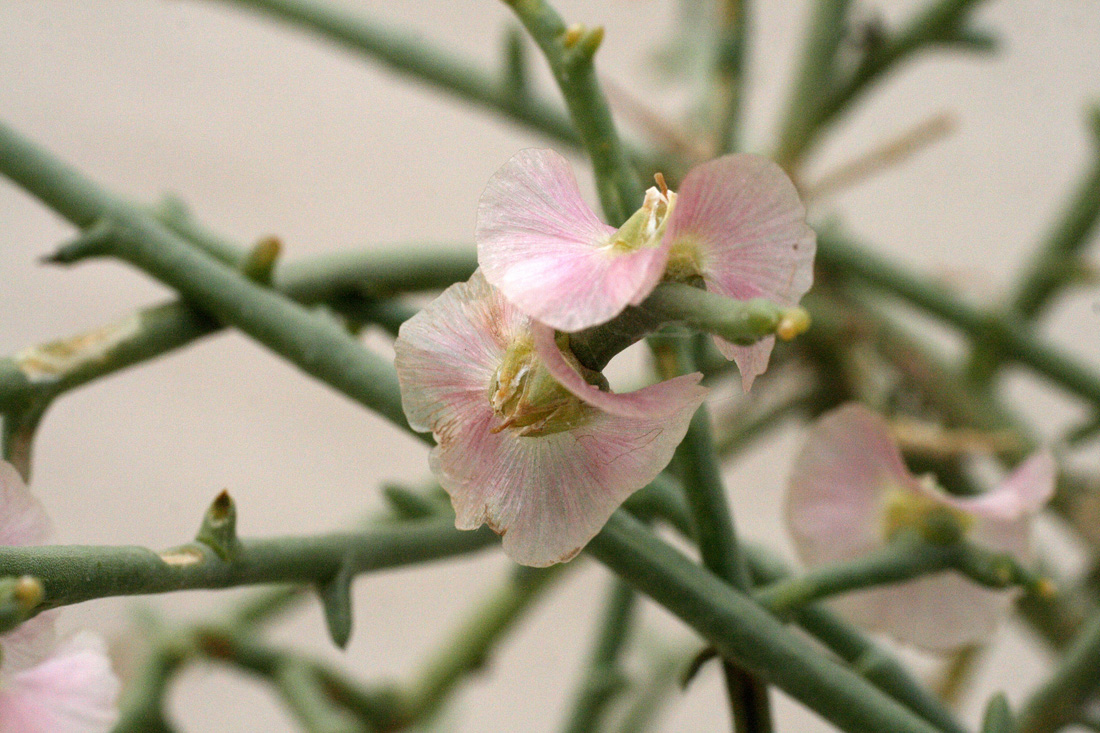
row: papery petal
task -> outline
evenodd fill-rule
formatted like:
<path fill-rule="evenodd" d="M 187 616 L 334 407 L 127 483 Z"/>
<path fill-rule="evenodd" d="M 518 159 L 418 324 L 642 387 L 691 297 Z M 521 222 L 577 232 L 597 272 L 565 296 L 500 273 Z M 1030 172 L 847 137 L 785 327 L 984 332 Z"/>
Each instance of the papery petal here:
<path fill-rule="evenodd" d="M 540 360 L 554 378 L 573 394 L 589 404 L 613 415 L 644 420 L 657 419 L 670 415 L 676 415 L 686 410 L 693 412 L 702 402 L 708 390 L 700 385 L 702 373 L 695 373 L 674 378 L 628 393 L 617 393 L 605 392 L 590 384 L 568 363 L 555 343 L 553 328 L 532 322 L 531 331 Z"/>
<path fill-rule="evenodd" d="M 452 285 L 430 304 L 404 323 L 395 342 L 395 365 L 401 386 L 403 407 L 411 426 L 418 431 L 435 431 L 460 404 L 472 399 L 487 403 L 489 385 L 511 338 L 521 329 L 526 329 L 528 320 L 487 283 L 477 270 L 469 281 Z"/>
<path fill-rule="evenodd" d="M 104 733 L 112 727 L 117 717 L 116 702 L 120 685 L 112 670 L 103 641 L 94 635 L 83 633 L 76 636 L 40 664 L 5 678 L 0 689 L 0 730 L 24 733 Z"/>
<path fill-rule="evenodd" d="M 847 405 L 836 409 L 821 418 L 810 431 L 803 449 L 796 460 L 790 481 L 786 505 L 787 521 L 799 554 L 806 564 L 812 566 L 859 557 L 884 545 L 883 504 L 890 487 L 916 491 L 917 482 L 908 471 L 884 419 L 861 405 Z"/>
<path fill-rule="evenodd" d="M 505 552 L 520 564 L 542 567 L 571 559 L 601 529 L 613 512 L 629 495 L 652 480 L 667 465 L 687 429 L 695 407 L 689 406 L 674 414 L 650 419 L 627 418 L 595 411 L 587 423 L 576 429 L 543 436 L 525 437 L 508 430 L 493 434 L 489 429 L 495 419 L 490 410 L 472 401 L 456 411 L 454 423 L 431 454 L 432 469 L 452 498 L 458 529 L 475 529 L 485 522 L 502 535 Z"/>
<path fill-rule="evenodd" d="M 478 260 L 485 277 L 525 314 L 562 331 L 576 331 L 606 322 L 622 311 L 627 305 L 640 303 L 658 283 L 667 260 L 667 245 L 620 253 L 605 246 L 616 228 L 605 225 L 584 202 L 569 163 L 553 150 L 526 149 L 513 156 L 490 180 L 480 200 L 475 237 L 478 249 Z"/>
<path fill-rule="evenodd" d="M 8 462 L 0 461 L 0 545 L 19 546 L 42 544 L 50 535 L 50 522 L 43 507 L 27 487 L 14 467 Z"/>
<path fill-rule="evenodd" d="M 865 629 L 883 632 L 900 641 L 931 651 L 948 651 L 987 640 L 996 629 L 1012 600 L 1012 591 L 988 589 L 954 572 L 944 572 L 894 585 L 850 593 L 829 602 L 847 618 Z"/>
<path fill-rule="evenodd" d="M 665 239 L 671 244 L 682 238 L 691 240 L 698 249 L 702 274 L 708 290 L 740 300 L 763 297 L 785 306 L 794 306 L 812 285 L 816 235 L 805 223 L 805 209 L 791 180 L 777 164 L 763 157 L 746 154 L 723 156 L 694 168 L 684 178 L 675 207 L 670 215 Z M 716 344 L 723 354 L 737 362 L 746 392 L 756 376 L 766 369 L 775 339 L 767 339 L 749 347 L 741 347 L 716 338 Z"/>

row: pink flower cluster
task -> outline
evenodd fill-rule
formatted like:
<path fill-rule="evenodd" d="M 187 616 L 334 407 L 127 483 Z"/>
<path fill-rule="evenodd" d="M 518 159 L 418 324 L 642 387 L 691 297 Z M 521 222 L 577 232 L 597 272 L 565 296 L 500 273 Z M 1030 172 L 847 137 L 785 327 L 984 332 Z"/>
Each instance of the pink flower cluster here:
<path fill-rule="evenodd" d="M 995 489 L 974 498 L 950 496 L 935 486 L 930 477 L 917 478 L 909 472 L 883 418 L 860 405 L 846 405 L 824 415 L 811 430 L 792 472 L 787 499 L 787 521 L 799 555 L 808 566 L 815 566 L 860 558 L 885 546 L 900 531 L 917 528 L 934 512 L 943 512 L 955 520 L 969 541 L 989 550 L 1006 553 L 1022 561 L 1028 560 L 1030 520 L 1048 501 L 1054 492 L 1055 464 L 1049 452 L 1042 451 L 1027 459 Z M 869 629 L 885 632 L 897 639 L 930 650 L 948 650 L 980 642 L 991 634 L 1011 601 L 1011 592 L 985 588 L 953 572 L 943 572 L 894 585 L 855 592 L 837 599 L 834 604 L 853 621 Z"/>
<path fill-rule="evenodd" d="M 40 614 L 0 637 L 0 730 L 24 733 L 104 733 L 111 729 L 117 716 L 115 705 L 120 683 L 113 673 L 102 639 L 84 631 L 65 641 L 57 642 L 54 631 L 55 610 Z M 19 546 L 41 544 L 49 535 L 49 521 L 42 506 L 31 494 L 13 467 L 0 461 L 0 544 Z"/>
<path fill-rule="evenodd" d="M 554 151 L 530 149 L 519 152 L 492 177 L 480 201 L 476 234 L 480 269 L 468 282 L 456 284 L 402 327 L 394 348 L 406 415 L 413 428 L 432 432 L 438 443 L 431 453 L 431 469 L 451 496 L 459 528 L 472 529 L 486 523 L 503 536 L 505 552 L 522 564 L 544 566 L 571 559 L 596 533 L 627 497 L 663 471 L 706 392 L 698 374 L 679 377 L 627 394 L 611 393 L 603 377 L 579 364 L 568 347 L 568 334 L 608 322 L 630 305 L 640 305 L 662 279 L 690 283 L 738 300 L 762 297 L 793 307 L 811 285 L 815 238 L 793 184 L 774 163 L 752 155 L 725 156 L 695 168 L 685 178 L 678 194 L 661 186 L 648 190 L 640 209 L 619 229 L 604 224 L 583 200 L 568 162 Z M 766 369 L 774 337 L 747 348 L 718 340 L 718 348 L 739 365 L 745 389 Z"/>

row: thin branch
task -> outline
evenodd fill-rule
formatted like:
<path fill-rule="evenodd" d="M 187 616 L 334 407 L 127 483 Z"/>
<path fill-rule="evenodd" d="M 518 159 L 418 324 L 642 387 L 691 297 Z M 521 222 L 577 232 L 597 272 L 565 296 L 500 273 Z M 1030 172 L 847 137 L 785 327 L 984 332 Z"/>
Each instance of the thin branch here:
<path fill-rule="evenodd" d="M 580 26 L 567 27 L 559 15 L 544 0 L 506 0 L 542 51 L 559 86 L 575 126 L 592 161 L 600 200 L 605 214 L 611 224 L 619 226 L 642 204 L 643 190 L 637 175 L 616 130 L 593 65 L 593 58 L 603 38 L 603 28 L 587 29 Z"/>

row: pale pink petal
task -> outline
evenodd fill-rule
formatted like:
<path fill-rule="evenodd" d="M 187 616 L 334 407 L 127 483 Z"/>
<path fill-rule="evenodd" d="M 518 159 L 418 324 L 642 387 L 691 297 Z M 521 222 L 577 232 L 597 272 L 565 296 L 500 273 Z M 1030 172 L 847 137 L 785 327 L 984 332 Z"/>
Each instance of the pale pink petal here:
<path fill-rule="evenodd" d="M 50 522 L 43 507 L 26 486 L 18 473 L 10 463 L 0 460 L 0 545 L 15 546 L 42 544 L 50 534 Z"/>
<path fill-rule="evenodd" d="M 582 198 L 569 163 L 552 150 L 526 149 L 513 156 L 490 180 L 480 200 L 475 237 L 478 249 L 478 260 L 485 277 L 525 314 L 562 331 L 576 331 L 608 321 L 630 304 L 638 304 L 653 289 L 663 273 L 668 253 L 665 245 L 621 253 L 606 246 L 615 228 L 603 224 Z"/>
<path fill-rule="evenodd" d="M 459 403 L 471 399 L 486 401 L 489 385 L 511 338 L 521 329 L 527 329 L 528 319 L 496 292 L 477 270 L 468 282 L 453 284 L 430 304 L 404 323 L 395 342 L 395 364 L 402 390 L 403 408 L 412 427 L 419 431 L 436 430 L 434 425 L 443 421 L 442 413 L 454 411 Z"/>
<path fill-rule="evenodd" d="M 941 494 L 941 500 L 979 519 L 1003 522 L 1025 521 L 1040 510 L 1052 498 L 1055 488 L 1056 464 L 1050 452 L 1044 450 L 1033 455 L 1026 460 L 995 489 L 974 497 L 954 497 Z"/>
<path fill-rule="evenodd" d="M 751 388 L 757 376 L 765 372 L 770 361 L 770 356 L 775 344 L 775 336 L 769 336 L 750 346 L 741 346 L 715 336 L 714 343 L 721 354 L 735 362 L 741 375 L 743 391 L 747 393 Z"/>
<path fill-rule="evenodd" d="M 979 496 L 969 497 L 955 497 L 938 492 L 938 500 L 963 512 L 975 520 L 975 525 L 968 533 L 969 539 L 981 546 L 994 551 L 1009 553 L 1023 563 L 1031 559 L 1030 536 L 1031 520 L 1051 498 L 1055 490 L 1056 465 L 1052 455 L 1044 450 L 1033 455 L 1025 461 L 996 488 Z M 923 491 L 935 491 L 922 486 Z"/>
<path fill-rule="evenodd" d="M 113 672 L 102 639 L 83 632 L 57 649 L 54 654 L 36 666 L 6 677 L 0 689 L 0 730 L 24 733 L 107 733 L 117 718 L 116 702 L 120 684 Z"/>
<path fill-rule="evenodd" d="M 57 611 L 47 611 L 31 618 L 10 631 L 0 636 L 0 675 L 7 676 L 33 666 L 46 658 L 53 649 L 56 641 L 54 628 Z"/>
<path fill-rule="evenodd" d="M 894 585 L 844 595 L 829 602 L 851 621 L 864 628 L 885 633 L 898 640 L 931 651 L 948 651 L 987 640 L 1003 618 L 1014 594 L 1010 591 L 986 588 L 954 572 L 944 572 Z"/>
<path fill-rule="evenodd" d="M 496 417 L 473 401 L 456 412 L 454 423 L 431 454 L 432 470 L 451 496 L 459 529 L 474 529 L 485 523 L 502 535 L 505 552 L 518 563 L 540 567 L 571 559 L 602 527 L 613 512 L 629 495 L 649 482 L 665 467 L 685 433 L 695 408 L 689 406 L 681 412 L 656 419 L 625 418 L 596 411 L 582 427 L 540 437 L 523 437 L 509 430 L 494 434 L 489 430 Z"/>
<path fill-rule="evenodd" d="M 805 223 L 805 209 L 792 182 L 778 165 L 763 157 L 745 154 L 721 157 L 692 169 L 684 179 L 675 207 L 670 215 L 665 240 L 671 244 L 681 239 L 690 240 L 697 248 L 703 277 L 708 290 L 740 300 L 763 297 L 785 306 L 795 306 L 812 285 L 816 235 Z M 767 339 L 749 347 L 740 347 L 716 338 L 719 351 L 737 362 L 746 392 L 755 377 L 766 369 L 774 339 Z"/>
<path fill-rule="evenodd" d="M 693 412 L 702 402 L 708 390 L 700 385 L 702 373 L 695 373 L 674 378 L 628 393 L 619 394 L 603 391 L 590 384 L 568 363 L 554 342 L 554 329 L 537 323 L 531 323 L 531 330 L 539 357 L 552 376 L 572 393 L 587 403 L 610 414 L 644 420 L 652 420 L 689 410 Z"/>
<path fill-rule="evenodd" d="M 810 566 L 856 558 L 883 546 L 885 542 L 883 516 L 884 502 L 891 488 L 914 491 L 916 482 L 906 469 L 884 419 L 861 405 L 846 405 L 832 411 L 820 419 L 810 431 L 803 449 L 796 460 L 789 485 L 786 508 L 788 525 L 800 556 Z"/>

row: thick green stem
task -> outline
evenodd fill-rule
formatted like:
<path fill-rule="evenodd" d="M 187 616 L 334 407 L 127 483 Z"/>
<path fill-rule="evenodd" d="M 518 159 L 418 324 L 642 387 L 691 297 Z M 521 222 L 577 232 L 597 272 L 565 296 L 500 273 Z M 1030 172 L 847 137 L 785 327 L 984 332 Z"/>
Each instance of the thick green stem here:
<path fill-rule="evenodd" d="M 159 552 L 136 546 L 66 546 L 0 547 L 0 576 L 33 576 L 40 579 L 46 591 L 42 609 L 78 603 L 96 598 L 276 583 L 311 583 L 331 579 L 347 567 L 355 574 L 474 552 L 495 543 L 496 536 L 486 528 L 471 533 L 455 530 L 452 517 L 441 517 L 404 523 L 393 527 L 378 527 L 360 532 L 345 532 L 312 536 L 241 540 L 239 551 L 229 560 L 222 560 L 208 545 L 198 542 Z"/>
<path fill-rule="evenodd" d="M 879 646 L 862 632 L 822 605 L 810 605 L 793 613 L 793 620 L 807 632 L 852 666 L 874 685 L 904 704 L 925 719 L 946 733 L 967 733 L 965 729 L 935 695 L 923 686 L 895 656 Z M 754 577 L 758 583 L 773 587 L 790 576 L 790 572 L 773 556 L 760 548 L 750 547 L 747 552 Z"/>
<path fill-rule="evenodd" d="M 704 566 L 742 592 L 751 590 L 751 575 L 737 538 L 711 430 L 708 409 L 703 405 L 695 412 L 683 441 L 677 450 L 675 460 L 696 530 L 696 540 Z M 759 680 L 729 660 L 722 660 L 735 731 L 739 733 L 768 733 L 773 729 L 767 687 Z M 694 371 L 694 364 L 688 343 L 677 343 L 676 362 L 681 373 Z"/>
<path fill-rule="evenodd" d="M 618 511 L 586 550 L 633 586 L 670 610 L 712 644 L 723 657 L 734 660 L 768 680 L 846 732 L 861 733 L 868 731 L 890 731 L 894 733 L 934 733 L 939 730 L 847 668 L 821 654 L 811 642 L 783 627 L 782 623 L 747 596 L 713 574 L 709 574 L 627 514 Z"/>
<path fill-rule="evenodd" d="M 628 638 L 636 604 L 636 594 L 630 586 L 617 579 L 612 586 L 606 603 L 600 628 L 579 689 L 563 730 L 566 733 L 586 733 L 602 729 L 602 721 L 608 704 L 623 687 L 623 673 L 619 666 L 619 660 Z"/>
<path fill-rule="evenodd" d="M 601 90 L 593 62 L 593 57 L 603 37 L 603 29 L 567 28 L 559 15 L 543 0 L 506 0 L 544 54 L 561 91 L 575 126 L 592 161 L 600 200 L 606 217 L 612 225 L 619 226 L 641 205 L 644 191 L 615 128 L 608 105 Z"/>

